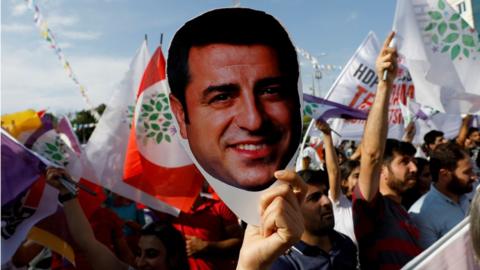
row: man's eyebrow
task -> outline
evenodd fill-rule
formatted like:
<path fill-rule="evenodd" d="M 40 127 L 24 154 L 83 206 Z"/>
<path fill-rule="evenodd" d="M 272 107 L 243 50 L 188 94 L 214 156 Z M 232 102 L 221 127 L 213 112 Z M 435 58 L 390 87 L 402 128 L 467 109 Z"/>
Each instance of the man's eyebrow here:
<path fill-rule="evenodd" d="M 267 86 L 274 84 L 283 84 L 287 82 L 287 78 L 283 76 L 278 76 L 276 77 L 270 77 L 264 78 L 256 82 L 255 87 L 258 88 L 264 87 Z"/>
<path fill-rule="evenodd" d="M 238 90 L 238 86 L 235 84 L 229 83 L 231 84 L 225 84 L 213 85 L 209 86 L 202 91 L 202 100 L 204 100 L 208 98 L 212 93 L 219 92 L 225 93 L 237 91 Z"/>

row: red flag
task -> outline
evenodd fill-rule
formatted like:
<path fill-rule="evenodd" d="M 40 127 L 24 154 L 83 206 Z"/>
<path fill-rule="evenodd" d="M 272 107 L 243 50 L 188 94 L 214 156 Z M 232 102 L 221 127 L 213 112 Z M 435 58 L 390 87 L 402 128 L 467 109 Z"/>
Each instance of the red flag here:
<path fill-rule="evenodd" d="M 201 188 L 203 177 L 193 164 L 175 135 L 176 131 L 173 122 L 173 114 L 170 109 L 165 70 L 165 61 L 160 47 L 158 48 L 151 59 L 144 73 L 137 96 L 135 114 L 132 128 L 130 134 L 124 168 L 124 174 L 125 182 L 140 189 L 181 210 L 188 211 L 193 203 Z"/>

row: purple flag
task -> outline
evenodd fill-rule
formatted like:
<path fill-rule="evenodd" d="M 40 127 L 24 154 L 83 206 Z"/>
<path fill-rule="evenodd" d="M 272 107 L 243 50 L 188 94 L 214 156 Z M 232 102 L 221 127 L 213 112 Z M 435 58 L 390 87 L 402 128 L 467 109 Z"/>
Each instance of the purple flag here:
<path fill-rule="evenodd" d="M 345 105 L 334 102 L 310 95 L 303 93 L 303 99 L 305 103 L 305 113 L 313 118 L 318 120 L 321 119 L 325 121 L 331 118 L 356 119 L 360 119 L 364 120 L 367 119 L 368 114 L 361 110 L 355 109 Z"/>
<path fill-rule="evenodd" d="M 2 199 L 1 197 L 2 206 L 7 203 L 16 198 L 19 194 L 23 192 L 33 184 L 45 170 L 46 166 L 41 160 L 27 149 L 20 143 L 10 136 L 2 129 L 1 134 L 1 163 L 2 167 L 1 174 L 1 191 Z"/>

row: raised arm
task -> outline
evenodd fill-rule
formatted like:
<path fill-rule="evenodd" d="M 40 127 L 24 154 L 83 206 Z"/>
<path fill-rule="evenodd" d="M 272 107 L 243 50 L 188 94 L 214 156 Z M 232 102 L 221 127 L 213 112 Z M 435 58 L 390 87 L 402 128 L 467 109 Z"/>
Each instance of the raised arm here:
<path fill-rule="evenodd" d="M 89 262 L 93 269 L 97 270 L 120 269 L 126 269 L 129 267 L 116 257 L 109 249 L 96 239 L 92 229 L 76 197 L 63 203 L 66 218 L 70 233 L 72 236 L 75 242 L 86 255 Z M 59 178 L 67 174 L 64 170 L 56 168 L 49 168 L 46 173 L 46 180 L 49 184 L 58 189 L 61 195 L 69 194 L 69 191 L 60 183 Z"/>
<path fill-rule="evenodd" d="M 329 125 L 325 122 L 319 119 L 316 123 L 317 128 L 324 134 L 324 138 L 323 143 L 324 143 L 326 166 L 328 175 L 330 190 L 330 196 L 333 201 L 338 201 L 339 197 L 341 193 L 340 180 L 340 173 L 337 154 L 336 153 L 331 134 L 331 129 Z"/>
<path fill-rule="evenodd" d="M 394 34 L 392 31 L 385 41 L 382 49 L 376 61 L 376 69 L 379 80 L 376 95 L 367 120 L 361 145 L 361 160 L 359 180 L 359 187 L 362 194 L 367 201 L 371 201 L 379 190 L 379 184 L 381 168 L 388 128 L 388 110 L 389 100 L 392 88 L 392 84 L 395 77 L 397 68 L 396 63 L 396 49 L 387 46 L 393 38 Z M 386 80 L 383 80 L 383 74 L 386 69 L 388 73 Z"/>
<path fill-rule="evenodd" d="M 469 125 L 472 119 L 472 115 L 466 115 L 462 120 L 461 127 L 460 125 L 459 133 L 456 139 L 456 143 L 460 145 L 463 149 L 465 146 L 465 140 L 466 142 L 469 126 Z"/>

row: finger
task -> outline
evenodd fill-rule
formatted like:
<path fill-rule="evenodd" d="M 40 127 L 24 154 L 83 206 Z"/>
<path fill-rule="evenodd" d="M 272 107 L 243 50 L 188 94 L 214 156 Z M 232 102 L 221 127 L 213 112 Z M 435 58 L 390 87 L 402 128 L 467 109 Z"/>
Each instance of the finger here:
<path fill-rule="evenodd" d="M 393 32 L 389 32 L 391 33 L 389 34 L 384 42 L 383 47 L 383 49 L 388 48 L 391 41 L 394 37 L 395 36 L 395 32 L 391 31 Z"/>
<path fill-rule="evenodd" d="M 260 207 L 259 211 L 261 216 L 262 216 L 265 210 L 272 202 L 276 197 L 281 197 L 286 196 L 290 191 L 291 193 L 291 187 L 287 184 L 281 184 L 271 188 L 264 192 L 260 198 Z"/>
<path fill-rule="evenodd" d="M 279 171 L 275 172 L 275 177 L 279 180 L 284 181 L 290 184 L 290 185 L 293 189 L 293 193 L 296 195 L 298 203 L 302 203 L 307 191 L 307 186 L 299 175 L 293 171 L 285 170 L 281 170 L 283 171 Z"/>
<path fill-rule="evenodd" d="M 296 211 L 287 201 L 280 197 L 277 197 L 272 203 L 267 210 L 265 215 L 262 219 L 263 233 L 264 237 L 269 237 L 273 234 L 277 234 L 277 236 L 283 244 L 291 243 L 299 240 L 300 236 L 303 231 L 303 219 L 299 211 Z"/>

